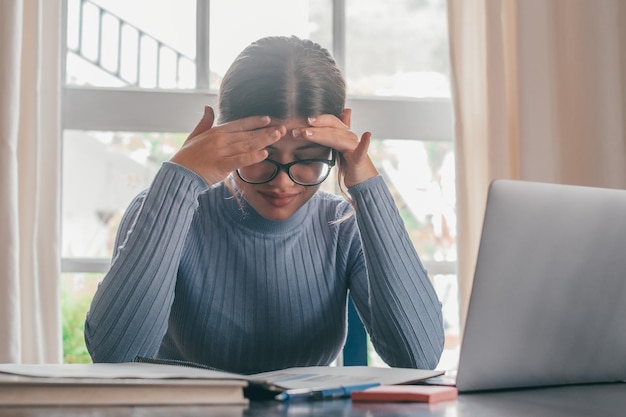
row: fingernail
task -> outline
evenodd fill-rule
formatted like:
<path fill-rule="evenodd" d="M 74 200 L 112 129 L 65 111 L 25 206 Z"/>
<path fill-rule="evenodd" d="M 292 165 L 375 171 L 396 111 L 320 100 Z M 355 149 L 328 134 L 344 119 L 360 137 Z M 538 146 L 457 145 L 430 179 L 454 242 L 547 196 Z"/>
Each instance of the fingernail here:
<path fill-rule="evenodd" d="M 301 134 L 301 130 L 299 129 L 293 129 L 292 131 L 292 135 L 295 139 L 295 137 L 299 137 Z"/>
<path fill-rule="evenodd" d="M 262 115 L 261 120 L 264 123 L 268 123 L 270 121 L 270 117 L 268 116 L 263 116 Z"/>
<path fill-rule="evenodd" d="M 314 123 L 316 120 L 316 118 L 314 117 L 308 117 L 308 122 L 310 123 Z"/>
<path fill-rule="evenodd" d="M 312 136 L 313 134 L 314 133 L 310 130 L 306 129 L 305 131 L 304 129 L 304 134 L 307 136 Z"/>

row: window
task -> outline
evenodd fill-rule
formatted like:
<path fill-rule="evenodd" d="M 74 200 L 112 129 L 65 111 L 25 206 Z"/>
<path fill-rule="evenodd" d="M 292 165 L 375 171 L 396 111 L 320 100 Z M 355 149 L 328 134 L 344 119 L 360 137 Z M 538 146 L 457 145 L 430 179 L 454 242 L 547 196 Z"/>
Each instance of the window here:
<path fill-rule="evenodd" d="M 90 299 L 109 262 L 119 219 L 133 196 L 149 185 L 161 162 L 165 160 L 180 146 L 199 119 L 204 105 L 214 105 L 222 75 L 237 53 L 252 41 L 266 35 L 296 35 L 317 41 L 331 51 L 345 72 L 349 89 L 348 106 L 353 108 L 353 127 L 356 132 L 374 131 L 370 154 L 392 189 L 416 247 L 429 272 L 444 306 L 448 349 L 456 348 L 458 331 L 455 228 L 454 153 L 452 138 L 452 114 L 448 80 L 446 0 L 301 0 L 241 1 L 66 0 L 63 105 L 62 263 L 66 361 L 89 361 L 82 342 L 82 322 Z"/>

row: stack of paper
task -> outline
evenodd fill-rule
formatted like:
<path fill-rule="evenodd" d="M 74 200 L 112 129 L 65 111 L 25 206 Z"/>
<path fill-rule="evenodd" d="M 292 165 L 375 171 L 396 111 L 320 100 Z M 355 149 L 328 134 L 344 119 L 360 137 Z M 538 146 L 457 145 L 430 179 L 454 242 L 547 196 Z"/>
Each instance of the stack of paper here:
<path fill-rule="evenodd" d="M 244 395 L 244 388 L 249 386 L 257 392 L 264 391 L 272 395 L 295 389 L 307 389 L 316 390 L 367 384 L 378 384 L 383 385 L 412 383 L 442 374 L 444 372 L 397 368 L 357 367 L 307 367 L 293 368 L 252 375 L 243 375 L 186 366 L 133 362 L 116 364 L 104 363 L 93 364 L 35 365 L 0 364 L 0 405 L 13 405 L 59 404 L 68 405 L 152 405 L 175 404 L 245 404 L 249 401 Z"/>

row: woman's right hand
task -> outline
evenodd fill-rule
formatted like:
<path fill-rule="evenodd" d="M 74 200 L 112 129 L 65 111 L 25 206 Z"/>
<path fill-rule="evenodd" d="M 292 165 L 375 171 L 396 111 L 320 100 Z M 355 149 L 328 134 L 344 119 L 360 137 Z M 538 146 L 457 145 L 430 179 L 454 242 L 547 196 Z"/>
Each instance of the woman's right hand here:
<path fill-rule="evenodd" d="M 286 134 L 286 129 L 283 125 L 275 126 L 269 126 L 271 119 L 267 116 L 252 116 L 213 127 L 215 117 L 213 109 L 206 105 L 204 115 L 196 127 L 186 140 L 180 149 L 171 157 L 170 161 L 190 169 L 199 175 L 210 185 L 220 182 L 233 171 L 238 168 L 257 163 L 267 158 L 268 154 L 265 148 L 274 143 Z"/>

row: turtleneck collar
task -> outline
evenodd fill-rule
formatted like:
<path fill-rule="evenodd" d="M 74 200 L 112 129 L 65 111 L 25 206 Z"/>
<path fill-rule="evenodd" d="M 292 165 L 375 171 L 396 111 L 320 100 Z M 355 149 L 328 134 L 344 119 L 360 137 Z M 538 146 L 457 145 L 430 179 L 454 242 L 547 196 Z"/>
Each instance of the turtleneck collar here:
<path fill-rule="evenodd" d="M 301 227 L 311 208 L 311 200 L 315 199 L 316 194 L 289 218 L 285 220 L 268 220 L 261 216 L 245 199 L 239 192 L 233 181 L 231 183 L 239 199 L 235 198 L 223 181 L 220 185 L 223 198 L 225 199 L 225 214 L 228 219 L 240 226 L 259 233 L 268 234 L 285 234 L 296 231 Z"/>

